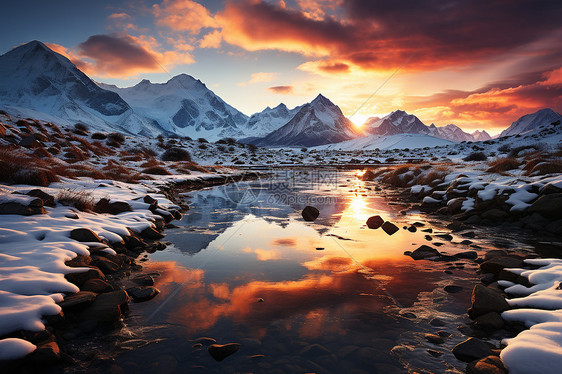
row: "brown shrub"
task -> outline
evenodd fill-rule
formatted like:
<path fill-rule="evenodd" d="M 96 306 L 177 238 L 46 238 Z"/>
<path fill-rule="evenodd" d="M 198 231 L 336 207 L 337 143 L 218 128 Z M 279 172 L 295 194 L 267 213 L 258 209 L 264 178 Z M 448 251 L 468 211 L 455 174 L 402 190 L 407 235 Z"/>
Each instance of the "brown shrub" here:
<path fill-rule="evenodd" d="M 171 175 L 171 173 L 167 170 L 164 168 L 160 166 L 155 166 L 147 168 L 143 170 L 142 169 L 142 173 L 148 174 L 159 175 Z"/>
<path fill-rule="evenodd" d="M 551 160 L 546 162 L 537 163 L 533 166 L 525 169 L 525 175 L 538 175 L 557 174 L 562 173 L 562 160 Z"/>
<path fill-rule="evenodd" d="M 42 159 L 31 156 L 10 147 L 2 147 L 0 150 L 0 181 L 13 184 L 24 184 L 40 186 L 47 186 L 53 182 L 58 181 L 58 177 L 49 167 L 50 162 Z"/>
<path fill-rule="evenodd" d="M 173 163 L 172 167 L 179 171 L 182 170 L 193 171 L 197 171 L 205 173 L 209 170 L 193 162 L 178 162 L 174 164 Z"/>
<path fill-rule="evenodd" d="M 152 156 L 149 160 L 142 164 L 140 166 L 144 168 L 150 168 L 150 167 L 162 165 L 162 163 L 158 161 L 158 160 L 153 157 Z"/>
<path fill-rule="evenodd" d="M 417 184 L 424 185 L 430 185 L 430 186 L 434 187 L 443 182 L 445 177 L 449 172 L 450 171 L 447 171 L 435 169 L 430 171 L 425 174 L 421 175 L 416 181 Z"/>
<path fill-rule="evenodd" d="M 406 173 L 411 170 L 409 166 L 401 166 L 393 169 L 383 177 L 383 182 L 397 187 L 406 187 L 409 182 L 414 178 L 413 175 L 404 176 L 402 175 Z"/>
<path fill-rule="evenodd" d="M 505 158 L 500 158 L 496 160 L 489 163 L 489 167 L 486 171 L 492 173 L 497 173 L 501 174 L 506 172 L 510 170 L 517 169 L 521 165 L 520 161 L 516 159 L 511 157 Z"/>
<path fill-rule="evenodd" d="M 78 191 L 69 189 L 66 189 L 59 192 L 56 199 L 60 204 L 68 206 L 72 206 L 81 211 L 92 211 L 94 207 L 94 199 L 89 191 L 82 190 Z"/>

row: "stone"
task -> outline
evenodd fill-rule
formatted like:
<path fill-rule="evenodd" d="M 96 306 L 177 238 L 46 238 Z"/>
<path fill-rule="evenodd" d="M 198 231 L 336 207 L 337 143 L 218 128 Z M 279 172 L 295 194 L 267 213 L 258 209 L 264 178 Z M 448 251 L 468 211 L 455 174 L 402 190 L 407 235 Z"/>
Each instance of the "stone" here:
<path fill-rule="evenodd" d="M 424 338 L 429 342 L 433 344 L 443 344 L 444 342 L 444 338 L 438 335 L 428 333 L 424 335 Z"/>
<path fill-rule="evenodd" d="M 101 270 L 94 266 L 87 266 L 89 269 L 85 271 L 70 273 L 65 274 L 65 278 L 70 282 L 80 287 L 88 280 L 93 279 L 105 279 L 105 275 L 101 271 Z"/>
<path fill-rule="evenodd" d="M 435 236 L 440 238 L 444 240 L 451 241 L 453 238 L 453 236 L 449 234 L 435 234 Z"/>
<path fill-rule="evenodd" d="M 463 289 L 464 288 L 459 286 L 453 285 L 448 285 L 444 287 L 444 290 L 449 293 L 457 293 L 462 291 Z"/>
<path fill-rule="evenodd" d="M 81 290 L 85 291 L 89 291 L 97 293 L 103 293 L 110 292 L 114 290 L 110 283 L 102 279 L 90 279 L 85 281 L 81 288 Z"/>
<path fill-rule="evenodd" d="M 462 259 L 471 259 L 473 260 L 477 258 L 478 257 L 478 253 L 476 251 L 472 251 L 473 250 L 469 251 L 461 252 L 453 255 L 456 257 Z"/>
<path fill-rule="evenodd" d="M 387 221 L 383 223 L 381 227 L 388 235 L 392 235 L 400 230 L 399 229 L 395 224 L 394 224 L 388 221 Z"/>
<path fill-rule="evenodd" d="M 414 232 L 413 233 L 417 231 L 417 230 L 416 226 L 410 226 L 406 229 L 410 232 Z"/>
<path fill-rule="evenodd" d="M 410 255 L 414 260 L 418 260 L 425 259 L 433 257 L 436 257 L 442 255 L 434 248 L 426 245 L 422 245 L 412 252 Z"/>
<path fill-rule="evenodd" d="M 501 329 L 504 325 L 504 321 L 500 314 L 496 312 L 489 312 L 474 319 L 474 326 L 485 329 Z"/>
<path fill-rule="evenodd" d="M 309 356 L 317 356 L 329 354 L 332 353 L 327 348 L 319 344 L 310 344 L 312 345 L 308 345 L 305 347 L 300 351 L 300 355 Z"/>
<path fill-rule="evenodd" d="M 121 201 L 110 202 L 111 199 L 103 198 L 98 201 L 94 207 L 94 211 L 100 213 L 107 213 L 115 215 L 125 212 L 129 212 L 133 210 L 129 203 Z"/>
<path fill-rule="evenodd" d="M 495 312 L 500 313 L 509 309 L 510 309 L 509 305 L 503 295 L 496 291 L 490 288 L 480 284 L 476 284 L 473 290 L 471 298 L 471 307 L 468 311 L 469 317 L 474 318 L 484 315 L 490 312 Z"/>
<path fill-rule="evenodd" d="M 523 258 L 516 256 L 499 256 L 490 259 L 480 264 L 480 269 L 485 273 L 492 273 L 497 276 L 503 268 L 520 268 L 524 266 Z"/>
<path fill-rule="evenodd" d="M 150 300 L 161 292 L 156 288 L 151 286 L 142 286 L 140 287 L 134 287 L 127 290 L 129 295 L 131 296 L 134 302 L 142 302 Z"/>
<path fill-rule="evenodd" d="M 93 292 L 87 291 L 80 291 L 65 297 L 63 301 L 58 304 L 64 310 L 74 309 L 79 308 L 83 308 L 93 303 L 97 295 Z"/>
<path fill-rule="evenodd" d="M 152 227 L 148 227 L 143 230 L 140 232 L 141 237 L 151 240 L 158 240 L 163 238 L 165 236 L 161 233 L 159 232 L 154 228 Z"/>
<path fill-rule="evenodd" d="M 143 199 L 144 202 L 148 204 L 153 204 L 158 202 L 158 201 L 149 195 L 145 195 Z"/>
<path fill-rule="evenodd" d="M 314 207 L 310 206 L 306 206 L 302 211 L 301 215 L 305 221 L 313 221 L 317 219 L 319 217 L 320 213 L 318 209 Z"/>
<path fill-rule="evenodd" d="M 120 290 L 98 295 L 92 305 L 85 309 L 79 316 L 84 320 L 94 320 L 103 323 L 112 323 L 117 322 L 120 318 L 122 310 L 126 309 L 126 307 L 128 300 L 128 294 L 123 290 Z"/>
<path fill-rule="evenodd" d="M 381 217 L 377 215 L 378 216 L 373 216 L 369 217 L 366 223 L 367 227 L 370 229 L 377 229 L 383 225 L 384 221 Z"/>
<path fill-rule="evenodd" d="M 445 324 L 441 319 L 437 318 L 433 318 L 430 322 L 429 321 L 430 325 L 438 327 L 445 326 Z"/>
<path fill-rule="evenodd" d="M 102 241 L 99 236 L 90 229 L 86 228 L 76 228 L 78 229 L 73 229 L 70 233 L 70 238 L 80 242 L 99 242 L 101 243 Z"/>
<path fill-rule="evenodd" d="M 227 357 L 237 352 L 240 347 L 240 343 L 230 343 L 222 345 L 217 344 L 213 344 L 208 347 L 208 351 L 213 358 L 217 361 L 223 361 Z"/>
<path fill-rule="evenodd" d="M 455 356 L 458 359 L 465 362 L 469 362 L 481 359 L 488 356 L 492 355 L 492 350 L 494 347 L 489 343 L 477 338 L 471 337 L 453 347 L 452 352 Z"/>
<path fill-rule="evenodd" d="M 56 363 L 60 361 L 61 357 L 60 352 L 60 348 L 56 342 L 52 341 L 38 346 L 37 349 L 27 356 L 27 360 L 28 359 L 35 364 L 47 365 L 51 365 Z"/>
<path fill-rule="evenodd" d="M 0 214 L 8 214 L 21 215 L 28 216 L 38 214 L 45 214 L 46 210 L 44 209 L 42 199 L 36 198 L 28 202 L 27 205 L 14 201 L 5 202 L 0 204 Z"/>
<path fill-rule="evenodd" d="M 484 256 L 484 259 L 487 260 L 497 257 L 507 256 L 507 252 L 506 251 L 501 249 L 496 249 L 498 250 L 491 250 L 487 252 Z"/>
<path fill-rule="evenodd" d="M 504 211 L 499 209 L 494 208 L 488 210 L 484 212 L 480 215 L 482 219 L 485 219 L 489 220 L 493 222 L 503 221 L 504 220 L 508 217 L 508 213 Z"/>
<path fill-rule="evenodd" d="M 508 371 L 503 364 L 500 358 L 494 355 L 490 355 L 477 361 L 470 362 L 466 368 L 466 374 L 507 374 Z"/>
<path fill-rule="evenodd" d="M 119 270 L 120 266 L 116 263 L 104 257 L 99 256 L 95 258 L 94 263 L 104 274 L 111 274 Z"/>
<path fill-rule="evenodd" d="M 70 267 L 86 267 L 92 264 L 93 261 L 91 257 L 87 255 L 81 255 L 79 254 L 74 258 L 65 262 L 66 265 Z"/>
<path fill-rule="evenodd" d="M 53 196 L 48 194 L 40 189 L 34 189 L 26 193 L 26 195 L 34 197 L 36 197 L 42 200 L 44 206 L 54 207 L 56 206 L 54 197 Z"/>
<path fill-rule="evenodd" d="M 154 284 L 154 277 L 148 274 L 143 274 L 130 279 L 131 281 L 140 286 L 153 286 Z"/>
<path fill-rule="evenodd" d="M 555 220 L 562 219 L 562 193 L 549 193 L 551 194 L 542 195 L 528 208 L 528 212 L 533 213 L 537 213 L 546 218 L 550 220 Z"/>
<path fill-rule="evenodd" d="M 444 353 L 442 352 L 437 350 L 429 349 L 428 348 L 427 352 L 434 357 L 438 357 L 442 355 Z"/>

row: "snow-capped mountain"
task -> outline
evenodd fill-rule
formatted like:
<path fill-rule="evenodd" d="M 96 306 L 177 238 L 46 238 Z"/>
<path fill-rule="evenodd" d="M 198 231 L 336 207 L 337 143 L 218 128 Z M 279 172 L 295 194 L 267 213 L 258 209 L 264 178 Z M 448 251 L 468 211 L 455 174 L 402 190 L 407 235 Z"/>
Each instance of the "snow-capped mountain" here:
<path fill-rule="evenodd" d="M 481 130 L 476 130 L 471 134 L 475 142 L 476 141 L 482 141 L 491 140 L 492 138 L 485 130 L 479 131 Z"/>
<path fill-rule="evenodd" d="M 98 84 L 102 87 L 118 94 L 139 114 L 152 121 L 167 132 L 183 136 L 198 137 L 205 137 L 212 141 L 224 137 L 239 137 L 244 135 L 242 127 L 248 122 L 248 117 L 228 104 L 206 87 L 204 83 L 186 74 L 181 74 L 172 78 L 165 83 L 152 83 L 148 80 L 144 80 L 134 86 L 126 88 L 119 88 L 113 85 Z"/>
<path fill-rule="evenodd" d="M 391 135 L 408 133 L 411 134 L 428 134 L 429 132 L 428 128 L 414 115 L 409 114 L 401 110 L 397 110 L 382 118 L 374 117 L 369 118 L 364 125 L 363 128 L 368 132 L 375 135 Z"/>
<path fill-rule="evenodd" d="M 67 124 L 86 123 L 98 129 L 148 135 L 162 132 L 149 122 L 137 115 L 125 101 L 115 93 L 101 88 L 82 72 L 67 58 L 53 51 L 39 41 L 33 41 L 13 49 L 0 57 L 0 104 L 5 110 L 14 114 Z"/>
<path fill-rule="evenodd" d="M 302 106 L 295 107 L 294 109 L 288 109 L 285 104 L 281 103 L 277 107 L 273 108 L 268 107 L 261 112 L 253 114 L 249 119 L 244 129 L 248 136 L 255 137 L 262 137 L 278 129 L 290 121 L 301 108 Z"/>
<path fill-rule="evenodd" d="M 553 124 L 558 121 L 562 121 L 562 115 L 548 108 L 546 108 L 531 114 L 524 115 L 510 125 L 511 126 L 502 132 L 499 137 L 528 134 L 537 130 L 540 126 Z"/>
<path fill-rule="evenodd" d="M 313 146 L 339 142 L 351 139 L 356 137 L 357 133 L 351 121 L 345 117 L 339 107 L 334 104 L 328 99 L 320 94 L 310 103 L 303 105 L 290 121 L 281 127 L 262 138 L 251 141 L 256 145 L 269 146 Z"/>
<path fill-rule="evenodd" d="M 418 118 L 415 115 L 409 114 L 401 110 L 397 110 L 382 118 L 376 117 L 372 117 L 367 120 L 363 126 L 369 134 L 386 136 L 402 134 L 419 134 L 426 135 L 455 142 L 488 140 L 492 138 L 484 131 L 476 131 L 472 134 L 467 133 L 457 126 L 453 124 L 439 127 L 434 124 L 427 126 Z"/>

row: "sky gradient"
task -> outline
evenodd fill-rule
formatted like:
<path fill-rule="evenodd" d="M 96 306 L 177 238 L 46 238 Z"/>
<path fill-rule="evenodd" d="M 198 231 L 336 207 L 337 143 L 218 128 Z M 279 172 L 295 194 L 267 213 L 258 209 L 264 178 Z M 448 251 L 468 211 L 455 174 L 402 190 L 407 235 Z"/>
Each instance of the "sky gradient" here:
<path fill-rule="evenodd" d="M 483 129 L 496 134 L 522 115 L 547 107 L 562 113 L 562 1 L 500 0 L 427 0 L 372 1 L 354 0 L 239 0 L 213 1 L 167 0 L 154 2 L 138 0 L 112 1 L 101 0 L 96 2 L 58 1 L 22 1 L 3 6 L 6 14 L 0 26 L 0 54 L 30 40 L 39 40 L 68 57 L 93 79 L 123 87 L 134 85 L 144 78 L 157 82 L 166 82 L 172 74 L 187 73 L 201 80 L 227 102 L 248 115 L 283 102 L 292 107 L 311 100 L 320 92 L 334 101 L 353 122 L 361 123 L 371 115 L 383 115 L 399 108 L 415 114 L 427 124 L 445 125 L 453 122 L 468 131 Z"/>

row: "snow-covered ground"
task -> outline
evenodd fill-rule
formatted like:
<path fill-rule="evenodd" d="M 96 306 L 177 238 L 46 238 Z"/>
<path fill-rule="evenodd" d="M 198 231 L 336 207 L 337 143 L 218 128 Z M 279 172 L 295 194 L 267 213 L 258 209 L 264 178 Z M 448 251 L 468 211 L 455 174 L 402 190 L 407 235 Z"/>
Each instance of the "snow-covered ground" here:
<path fill-rule="evenodd" d="M 189 175 L 166 176 L 136 184 L 86 178 L 76 180 L 64 179 L 41 190 L 55 197 L 62 191 L 71 191 L 76 194 L 82 193 L 96 201 L 106 197 L 112 202 L 127 202 L 134 210 L 114 215 L 80 211 L 73 207 L 58 203 L 55 207 L 45 207 L 47 213 L 28 216 L 12 214 L 0 214 L 0 336 L 19 330 L 40 331 L 45 328 L 42 316 L 58 314 L 62 309 L 56 303 L 62 301 L 64 293 L 73 293 L 79 291 L 78 287 L 65 279 L 64 275 L 73 272 L 83 272 L 89 268 L 68 267 L 64 264 L 78 255 L 90 255 L 89 249 L 93 247 L 100 251 L 100 243 L 79 242 L 70 238 L 71 229 L 88 228 L 110 243 L 120 242 L 124 236 L 130 236 L 129 229 L 137 233 L 153 225 L 160 217 L 149 210 L 149 205 L 141 199 L 148 194 L 157 200 L 160 207 L 165 209 L 178 208 L 162 194 L 158 192 L 158 186 L 169 183 L 214 178 L 217 174 L 194 173 Z M 20 358 L 37 348 L 25 340 L 9 338 L 0 340 L 0 360 Z M 23 194 L 38 187 L 22 185 L 0 185 L 0 203 L 15 202 L 25 206 L 35 198 Z M 112 248 L 106 247 L 103 251 L 115 254 Z"/>

